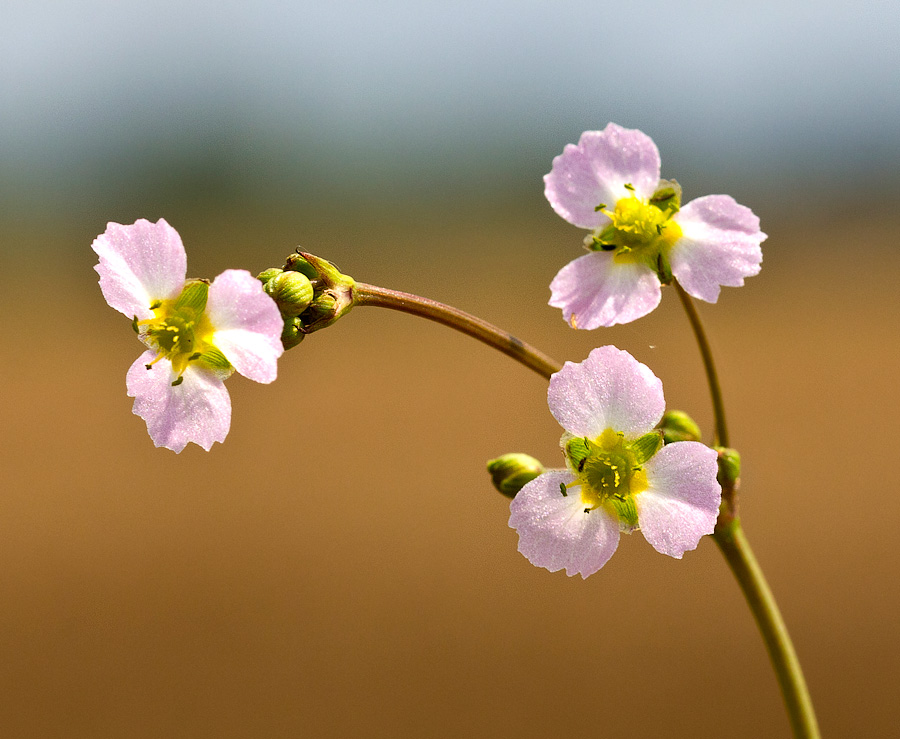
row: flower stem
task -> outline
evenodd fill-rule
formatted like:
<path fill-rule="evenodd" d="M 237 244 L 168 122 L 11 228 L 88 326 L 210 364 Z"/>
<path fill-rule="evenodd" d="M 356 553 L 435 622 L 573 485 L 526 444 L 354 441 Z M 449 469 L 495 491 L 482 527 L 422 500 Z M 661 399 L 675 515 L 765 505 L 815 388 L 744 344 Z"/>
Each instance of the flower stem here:
<path fill-rule="evenodd" d="M 738 481 L 723 474 L 720 478 L 723 489 L 723 502 L 713 536 L 737 580 L 760 630 L 773 664 L 794 734 L 797 739 L 818 739 L 820 735 L 814 710 L 798 658 L 785 624 L 771 590 L 746 538 L 737 511 L 736 493 Z M 729 439 L 720 384 L 707 336 L 693 301 L 677 281 L 673 282 L 693 329 L 701 354 L 712 398 L 715 420 L 715 446 L 729 447 Z"/>
<path fill-rule="evenodd" d="M 713 535 L 740 585 L 764 638 L 784 697 L 795 736 L 799 739 L 818 739 L 819 733 L 811 701 L 797 657 L 785 625 L 771 591 L 747 541 L 733 504 L 736 481 L 725 481 L 732 505 L 725 505 Z M 462 332 L 510 356 L 547 379 L 562 368 L 559 363 L 516 337 L 468 313 L 427 298 L 357 282 L 354 288 L 354 303 L 397 310 L 428 319 Z M 729 445 L 721 391 L 710 348 L 701 322 L 691 299 L 676 281 L 675 286 L 687 313 L 701 350 L 715 410 L 717 444 L 724 446 Z"/>
<path fill-rule="evenodd" d="M 485 321 L 463 311 L 430 299 L 411 294 L 358 282 L 354 286 L 354 305 L 388 308 L 425 318 L 455 329 L 488 345 L 517 360 L 546 379 L 561 369 L 561 364 L 509 333 L 500 329 Z"/>
<path fill-rule="evenodd" d="M 691 298 L 677 281 L 673 279 L 673 284 L 685 310 L 695 335 L 701 354 L 711 394 L 715 420 L 715 435 L 714 446 L 729 447 L 729 438 L 721 389 L 711 350 L 702 322 Z"/>
<path fill-rule="evenodd" d="M 735 518 L 717 524 L 714 534 L 715 540 L 736 577 L 760 629 L 776 673 L 794 734 L 799 739 L 818 739 L 820 735 L 813 706 L 797 655 L 778 607 L 761 569 L 749 545 L 739 520 Z"/>

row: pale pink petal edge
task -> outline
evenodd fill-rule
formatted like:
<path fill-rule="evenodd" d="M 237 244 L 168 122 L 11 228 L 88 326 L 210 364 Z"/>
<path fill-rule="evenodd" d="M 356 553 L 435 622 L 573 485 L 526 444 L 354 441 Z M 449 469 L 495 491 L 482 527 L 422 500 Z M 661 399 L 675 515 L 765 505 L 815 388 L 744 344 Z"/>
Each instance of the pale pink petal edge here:
<path fill-rule="evenodd" d="M 680 559 L 685 552 L 695 549 L 704 535 L 713 534 L 721 500 L 721 488 L 717 480 L 717 452 L 698 442 L 677 442 L 664 446 L 645 466 L 649 488 L 636 496 L 639 526 L 647 541 L 659 552 Z"/>
<path fill-rule="evenodd" d="M 551 470 L 525 485 L 510 505 L 511 514 L 509 524 L 519 535 L 518 550 L 533 564 L 553 572 L 564 569 L 569 577 L 579 573 L 584 579 L 599 570 L 610 558 L 616 550 L 620 535 L 618 523 L 601 508 L 586 513 L 579 492 L 573 488 L 567 496 L 562 495 L 559 485 L 575 480 L 568 470 Z"/>
<path fill-rule="evenodd" d="M 259 280 L 244 270 L 226 270 L 215 279 L 210 287 L 207 305 L 207 314 L 214 328 L 213 342 L 222 352 L 240 374 L 252 380 L 263 383 L 269 383 L 275 380 L 277 375 L 277 361 L 284 351 L 280 337 L 284 326 L 283 319 L 275 302 L 265 293 Z"/>

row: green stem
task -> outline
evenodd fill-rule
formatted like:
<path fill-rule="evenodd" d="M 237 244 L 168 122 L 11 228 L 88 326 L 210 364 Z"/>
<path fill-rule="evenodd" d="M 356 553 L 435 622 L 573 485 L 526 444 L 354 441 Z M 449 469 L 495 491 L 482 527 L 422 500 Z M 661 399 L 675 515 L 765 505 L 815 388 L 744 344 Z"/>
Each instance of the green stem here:
<path fill-rule="evenodd" d="M 820 735 L 814 710 L 799 661 L 785 624 L 769 586 L 744 534 L 740 521 L 736 518 L 716 525 L 714 537 L 733 572 L 742 590 L 760 629 L 776 673 L 795 738 L 818 739 Z"/>
<path fill-rule="evenodd" d="M 455 308 L 430 299 L 411 294 L 358 282 L 354 286 L 354 303 L 360 306 L 374 306 L 396 310 L 428 319 L 452 328 L 478 340 L 517 360 L 546 379 L 561 369 L 560 364 L 540 351 L 510 334 L 477 317 Z"/>
<path fill-rule="evenodd" d="M 737 580 L 760 630 L 773 665 L 786 706 L 794 735 L 799 739 L 816 739 L 820 736 L 813 706 L 797 655 L 771 590 L 748 542 L 737 514 L 737 487 L 739 480 L 729 478 L 720 466 L 723 494 L 723 502 L 713 536 Z M 730 446 L 721 389 L 710 346 L 700 318 L 691 298 L 677 282 L 673 282 L 692 327 L 700 350 L 712 398 L 715 420 L 715 446 Z"/>
<path fill-rule="evenodd" d="M 799 739 L 818 739 L 819 733 L 811 701 L 796 654 L 772 593 L 746 539 L 734 509 L 734 494 L 737 481 L 726 481 L 724 486 L 731 503 L 726 501 L 715 530 L 714 537 L 740 585 L 761 631 L 775 669 L 795 735 Z M 510 356 L 547 379 L 562 368 L 559 363 L 510 334 L 468 313 L 423 297 L 357 282 L 354 288 L 354 304 L 374 306 L 396 310 L 432 320 L 468 335 Z M 721 392 L 710 348 L 697 312 L 689 296 L 675 283 L 678 292 L 690 320 L 699 344 L 711 390 L 715 412 L 717 442 L 725 447 L 729 443 Z"/>
<path fill-rule="evenodd" d="M 710 346 L 708 341 L 699 315 L 690 296 L 684 290 L 677 280 L 673 280 L 673 284 L 687 314 L 699 346 L 712 398 L 715 420 L 715 435 L 714 446 L 729 447 L 729 440 L 721 389 Z"/>

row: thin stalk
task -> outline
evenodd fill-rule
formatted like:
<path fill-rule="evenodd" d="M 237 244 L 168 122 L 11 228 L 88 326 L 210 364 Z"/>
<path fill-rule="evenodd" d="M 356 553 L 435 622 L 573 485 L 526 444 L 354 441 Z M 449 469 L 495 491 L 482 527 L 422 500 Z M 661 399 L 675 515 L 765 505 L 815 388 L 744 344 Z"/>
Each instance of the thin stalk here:
<path fill-rule="evenodd" d="M 820 735 L 814 710 L 799 660 L 773 594 L 745 536 L 737 511 L 737 479 L 729 479 L 727 474 L 722 474 L 723 502 L 713 536 L 738 582 L 760 630 L 778 680 L 794 735 L 799 739 L 819 739 Z M 696 308 L 691 298 L 677 281 L 672 281 L 693 329 L 702 358 L 711 394 L 715 420 L 715 446 L 729 447 L 729 439 L 721 388 L 708 339 Z"/>
<path fill-rule="evenodd" d="M 518 361 L 546 379 L 561 369 L 561 364 L 518 338 L 477 317 L 455 308 L 424 297 L 358 282 L 354 286 L 355 306 L 374 306 L 396 310 L 432 320 L 468 335 L 494 348 Z"/>
<path fill-rule="evenodd" d="M 726 507 L 715 528 L 714 537 L 740 585 L 760 629 L 772 661 L 786 705 L 796 739 L 820 739 L 813 707 L 797 657 L 785 625 L 771 591 L 747 541 L 733 507 Z M 505 331 L 463 311 L 420 296 L 357 282 L 354 288 L 354 304 L 393 309 L 428 319 L 462 332 L 510 356 L 547 379 L 562 368 L 559 363 Z M 727 447 L 728 437 L 721 392 L 710 348 L 698 314 L 690 298 L 676 282 L 675 286 L 690 320 L 699 345 L 712 395 L 716 421 L 717 444 Z M 726 481 L 729 495 L 733 498 L 736 481 Z"/>
<path fill-rule="evenodd" d="M 737 580 L 760 629 L 774 668 L 785 703 L 794 735 L 799 739 L 818 739 L 820 735 L 814 709 L 796 652 L 776 602 L 763 573 L 751 549 L 738 519 L 716 525 L 714 537 Z"/>
<path fill-rule="evenodd" d="M 714 446 L 729 447 L 729 438 L 721 389 L 711 350 L 702 322 L 690 296 L 684 290 L 677 280 L 673 280 L 673 284 L 686 312 L 697 341 L 706 373 L 711 394 L 715 420 L 715 435 Z"/>

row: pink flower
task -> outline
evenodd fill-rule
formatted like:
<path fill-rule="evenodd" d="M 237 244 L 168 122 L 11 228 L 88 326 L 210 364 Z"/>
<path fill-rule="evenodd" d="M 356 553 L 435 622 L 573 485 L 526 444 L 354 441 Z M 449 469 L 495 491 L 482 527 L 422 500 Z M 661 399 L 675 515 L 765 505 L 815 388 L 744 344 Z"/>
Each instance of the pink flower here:
<path fill-rule="evenodd" d="M 186 254 L 178 233 L 162 219 L 155 224 L 142 219 L 129 226 L 109 222 L 106 231 L 91 244 L 100 259 L 95 268 L 100 276 L 100 287 L 109 305 L 132 319 L 139 338 L 148 348 L 132 365 L 126 376 L 127 394 L 135 398 L 133 412 L 144 419 L 154 444 L 179 452 L 191 441 L 209 451 L 214 441 L 223 442 L 230 428 L 231 402 L 223 381 L 234 371 L 260 383 L 271 383 L 276 377 L 277 359 L 284 352 L 280 339 L 284 323 L 275 302 L 264 293 L 261 283 L 245 270 L 226 270 L 212 282 L 186 279 Z"/>
<path fill-rule="evenodd" d="M 610 123 L 603 131 L 584 131 L 577 145 L 570 144 L 554 159 L 551 172 L 544 177 L 546 197 L 555 211 L 568 222 L 591 231 L 584 243 L 591 252 L 567 264 L 552 281 L 550 306 L 562 308 L 565 320 L 575 328 L 590 329 L 633 321 L 651 312 L 661 301 L 661 285 L 674 276 L 690 295 L 714 304 L 722 286 L 742 286 L 745 278 L 759 273 L 762 256 L 760 245 L 767 236 L 759 230 L 759 218 L 727 195 L 707 195 L 681 206 L 681 188 L 676 182 L 660 180 L 660 159 L 657 147 L 647 134 Z"/>
<path fill-rule="evenodd" d="M 512 501 L 509 525 L 519 533 L 519 550 L 535 565 L 554 571 L 564 568 L 569 576 L 579 573 L 585 578 L 602 567 L 616 550 L 621 532 L 640 530 L 655 550 L 676 558 L 697 547 L 702 536 L 714 532 L 722 492 L 717 479 L 717 453 L 699 442 L 687 441 L 662 445 L 662 436 L 654 429 L 666 408 L 661 383 L 648 367 L 612 345 L 594 349 L 583 363 L 566 363 L 561 371 L 551 377 L 548 398 L 551 411 L 566 432 L 561 439 L 568 469 L 548 471 L 526 484 Z"/>

